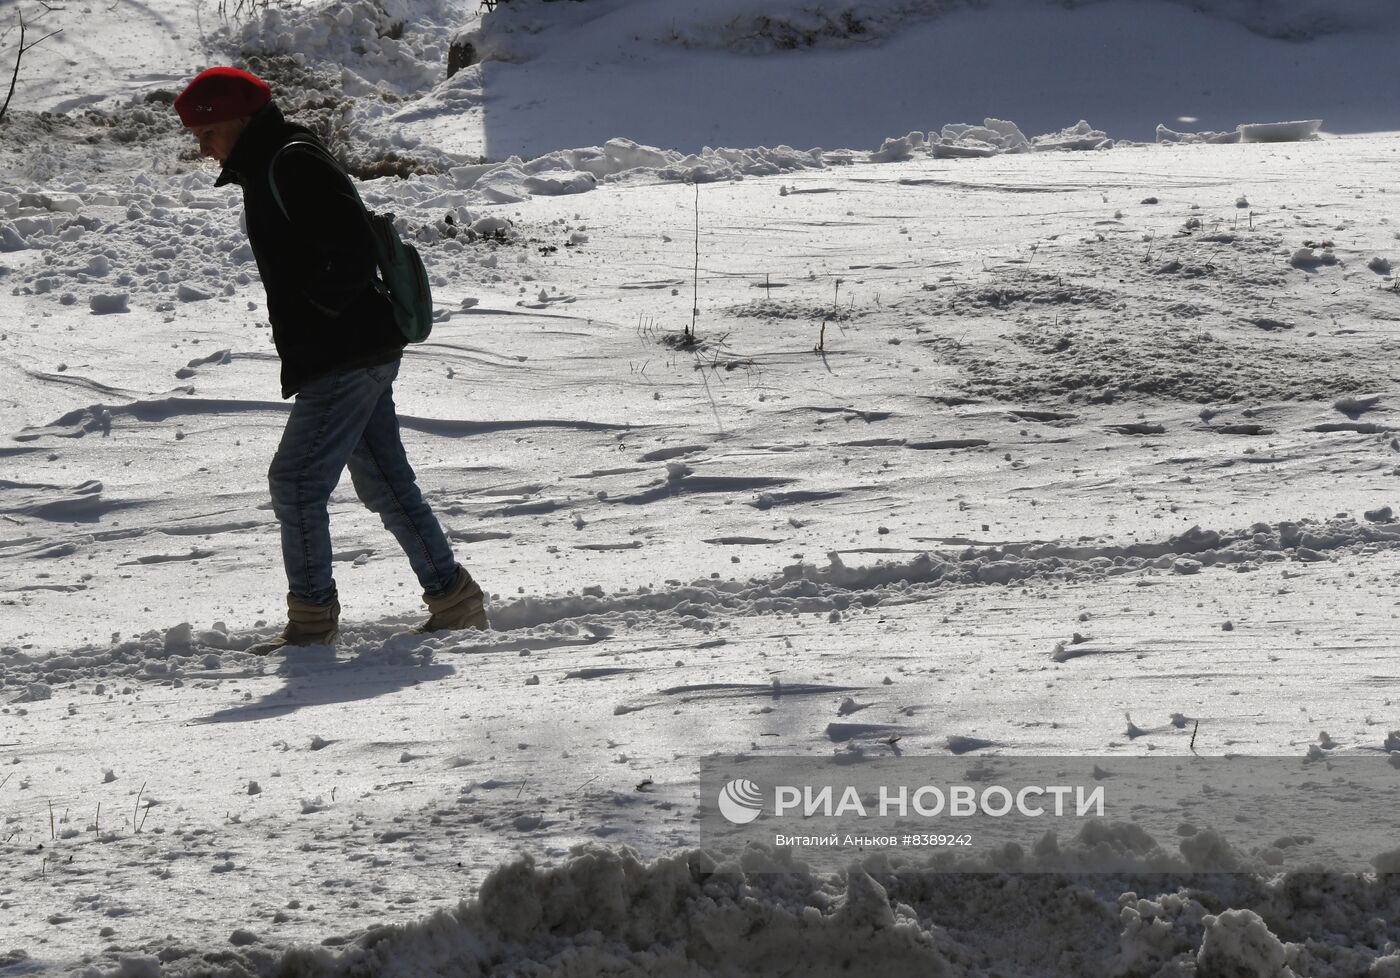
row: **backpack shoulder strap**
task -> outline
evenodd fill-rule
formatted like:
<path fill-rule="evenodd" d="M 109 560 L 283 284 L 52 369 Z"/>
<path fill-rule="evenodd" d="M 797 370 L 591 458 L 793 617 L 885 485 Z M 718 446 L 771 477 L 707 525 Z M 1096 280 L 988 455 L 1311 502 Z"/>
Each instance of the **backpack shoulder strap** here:
<path fill-rule="evenodd" d="M 366 209 L 348 175 L 331 155 L 317 144 L 307 140 L 294 138 L 277 149 L 270 160 L 268 168 L 268 180 L 274 200 L 285 219 L 290 217 L 277 185 L 274 173 L 275 165 L 284 153 L 298 147 L 303 147 L 328 162 L 336 172 L 342 176 L 362 210 Z"/>

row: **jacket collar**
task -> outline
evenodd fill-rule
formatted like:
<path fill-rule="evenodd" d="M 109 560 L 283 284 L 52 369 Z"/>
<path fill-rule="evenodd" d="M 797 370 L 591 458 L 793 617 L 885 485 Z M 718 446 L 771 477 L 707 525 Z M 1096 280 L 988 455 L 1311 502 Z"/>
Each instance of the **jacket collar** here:
<path fill-rule="evenodd" d="M 267 167 L 272 155 L 285 139 L 286 123 L 281 111 L 275 103 L 270 102 L 255 113 L 239 135 L 214 186 L 223 186 L 230 183 L 244 184 L 247 177 Z"/>

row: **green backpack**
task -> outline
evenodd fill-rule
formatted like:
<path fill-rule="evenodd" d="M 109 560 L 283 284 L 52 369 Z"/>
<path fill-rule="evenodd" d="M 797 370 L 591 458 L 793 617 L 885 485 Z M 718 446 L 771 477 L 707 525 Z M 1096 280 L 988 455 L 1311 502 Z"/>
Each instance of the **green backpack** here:
<path fill-rule="evenodd" d="M 280 154 L 293 146 L 305 146 L 324 157 L 342 174 L 365 215 L 372 234 L 376 262 L 380 277 L 374 281 L 376 288 L 390 300 L 399 331 L 408 342 L 422 342 L 428 338 L 433 324 L 433 310 L 430 285 L 424 264 L 416 248 L 404 242 L 395 228 L 393 214 L 381 214 L 367 210 L 354 186 L 337 162 L 316 144 L 302 140 L 293 140 L 279 148 L 269 164 L 268 177 L 274 199 L 285 217 L 290 218 L 272 175 L 272 168 Z"/>

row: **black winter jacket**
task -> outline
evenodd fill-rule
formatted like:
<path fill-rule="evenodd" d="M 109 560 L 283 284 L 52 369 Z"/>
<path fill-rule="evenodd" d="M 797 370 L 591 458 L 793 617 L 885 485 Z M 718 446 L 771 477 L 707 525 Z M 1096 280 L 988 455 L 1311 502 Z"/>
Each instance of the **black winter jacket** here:
<path fill-rule="evenodd" d="M 334 371 L 383 364 L 400 358 L 405 341 L 396 326 L 390 301 L 374 288 L 375 261 L 370 228 L 349 180 L 322 152 L 295 146 L 277 156 L 274 174 L 269 169 L 276 151 L 293 139 L 322 144 L 307 128 L 286 121 L 277 105 L 270 103 L 255 113 L 236 141 L 215 186 L 237 183 L 243 188 L 248 238 L 265 288 L 274 342 L 282 362 L 282 397 L 291 397 L 307 382 Z M 286 214 L 273 196 L 269 179 L 275 179 Z"/>

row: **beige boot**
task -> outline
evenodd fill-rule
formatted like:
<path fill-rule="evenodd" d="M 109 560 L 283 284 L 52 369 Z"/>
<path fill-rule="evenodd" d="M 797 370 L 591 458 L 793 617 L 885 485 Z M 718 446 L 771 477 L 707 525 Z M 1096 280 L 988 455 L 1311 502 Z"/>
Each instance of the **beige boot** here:
<path fill-rule="evenodd" d="M 251 654 L 264 655 L 292 646 L 330 645 L 337 637 L 340 606 L 336 598 L 326 604 L 318 605 L 303 601 L 288 593 L 288 623 L 281 636 L 247 649 Z"/>
<path fill-rule="evenodd" d="M 457 576 L 452 586 L 441 597 L 431 597 L 425 593 L 423 599 L 432 614 L 419 630 L 423 632 L 472 628 L 484 630 L 490 626 L 484 607 L 484 597 L 481 589 L 464 568 L 459 567 Z"/>

